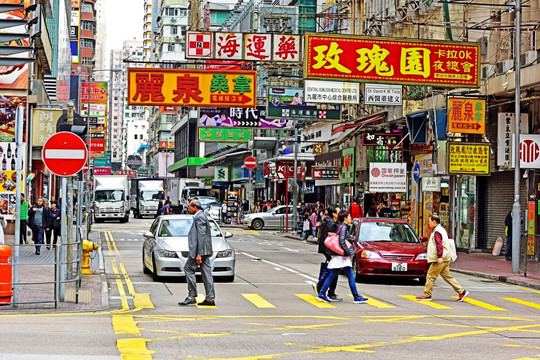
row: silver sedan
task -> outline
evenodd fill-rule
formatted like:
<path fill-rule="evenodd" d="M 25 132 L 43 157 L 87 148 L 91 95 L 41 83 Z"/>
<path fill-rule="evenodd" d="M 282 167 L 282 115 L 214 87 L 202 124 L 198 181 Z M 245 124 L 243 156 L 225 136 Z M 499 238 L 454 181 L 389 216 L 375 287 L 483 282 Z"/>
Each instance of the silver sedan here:
<path fill-rule="evenodd" d="M 289 227 L 295 227 L 292 223 L 293 219 L 292 206 L 288 206 L 288 211 L 287 210 L 287 206 L 283 205 L 278 205 L 267 212 L 253 213 L 247 214 L 241 219 L 242 224 L 246 225 L 256 230 L 260 230 L 264 228 L 271 228 L 275 229 L 284 228 L 286 224 L 286 213 L 288 212 L 288 217 Z"/>
<path fill-rule="evenodd" d="M 142 261 L 143 271 L 146 275 L 151 273 L 154 281 L 159 281 L 160 276 L 173 277 L 185 277 L 184 267 L 189 255 L 188 240 L 188 235 L 193 219 L 193 215 L 162 215 L 155 219 L 148 232 L 144 233 L 144 241 L 142 251 Z M 211 230 L 213 253 L 211 259 L 212 273 L 213 277 L 228 281 L 233 281 L 235 273 L 235 251 L 226 239 L 232 237 L 232 233 L 223 233 L 218 225 L 214 220 L 209 218 L 209 222 Z M 199 267 L 195 274 L 200 275 Z"/>

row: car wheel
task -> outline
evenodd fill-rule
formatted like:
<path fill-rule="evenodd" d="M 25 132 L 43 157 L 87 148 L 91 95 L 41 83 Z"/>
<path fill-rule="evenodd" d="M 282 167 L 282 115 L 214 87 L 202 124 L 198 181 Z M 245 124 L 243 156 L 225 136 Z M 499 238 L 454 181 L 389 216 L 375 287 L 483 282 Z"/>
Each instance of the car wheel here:
<path fill-rule="evenodd" d="M 146 274 L 150 274 L 151 272 L 146 266 L 144 260 L 144 251 L 142 257 L 142 261 L 143 273 Z"/>
<path fill-rule="evenodd" d="M 352 263 L 353 273 L 355 276 L 355 281 L 357 282 L 361 282 L 365 280 L 365 276 L 360 275 L 358 272 L 358 264 L 356 256 L 354 256 L 352 260 Z"/>
<path fill-rule="evenodd" d="M 256 219 L 252 221 L 251 227 L 256 230 L 261 230 L 264 226 L 264 222 L 260 219 Z"/>
<path fill-rule="evenodd" d="M 160 277 L 157 275 L 156 264 L 154 256 L 152 256 L 152 266 L 153 264 L 152 279 L 155 283 L 156 282 L 160 281 Z"/>
<path fill-rule="evenodd" d="M 420 285 L 425 285 L 426 283 L 426 277 L 420 277 L 418 280 Z"/>

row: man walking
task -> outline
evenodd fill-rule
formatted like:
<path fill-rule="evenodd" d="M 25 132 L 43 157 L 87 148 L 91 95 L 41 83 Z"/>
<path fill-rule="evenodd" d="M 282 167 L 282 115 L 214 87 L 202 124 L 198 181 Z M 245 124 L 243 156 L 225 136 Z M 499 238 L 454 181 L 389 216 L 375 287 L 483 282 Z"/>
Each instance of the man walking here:
<path fill-rule="evenodd" d="M 431 235 L 428 241 L 427 248 L 427 257 L 430 264 L 427 275 L 424 291 L 424 295 L 415 298 L 420 301 L 432 301 L 431 297 L 434 284 L 439 274 L 457 292 L 459 296 L 457 301 L 462 303 L 469 294 L 467 290 L 463 289 L 450 273 L 450 263 L 454 261 L 457 257 L 454 241 L 448 237 L 446 230 L 441 225 L 441 221 L 438 215 L 432 214 L 428 219 L 428 226 L 432 231 Z"/>
<path fill-rule="evenodd" d="M 506 261 L 511 261 L 512 257 L 512 227 L 513 223 L 512 212 L 511 210 L 507 215 L 505 219 L 506 243 L 505 257 Z"/>
<path fill-rule="evenodd" d="M 50 214 L 44 206 L 44 202 L 42 197 L 38 197 L 36 203 L 33 207 L 29 209 L 29 222 L 32 229 L 33 235 L 33 239 L 36 245 L 35 246 L 36 249 L 35 254 L 40 255 L 41 246 L 43 243 L 45 230 L 49 228 L 50 220 Z"/>
<path fill-rule="evenodd" d="M 207 218 L 203 211 L 199 200 L 192 200 L 189 205 L 188 210 L 192 215 L 194 213 L 193 222 L 188 234 L 189 257 L 185 265 L 184 270 L 188 287 L 188 297 L 183 301 L 178 304 L 182 306 L 191 305 L 196 305 L 197 289 L 195 272 L 198 264 L 200 265 L 202 278 L 206 293 L 206 297 L 204 301 L 198 304 L 202 306 L 215 306 L 215 296 L 214 285 L 212 275 L 212 267 L 210 261 L 212 254 L 212 243 L 210 226 Z"/>
<path fill-rule="evenodd" d="M 314 291 L 318 296 L 319 292 L 328 276 L 330 275 L 331 271 L 327 267 L 328 263 L 331 259 L 330 250 L 325 246 L 324 242 L 329 233 L 336 233 L 338 230 L 338 220 L 339 208 L 332 205 L 328 207 L 328 216 L 325 217 L 321 223 L 321 229 L 319 233 L 318 244 L 318 252 L 324 255 L 326 259 L 325 263 L 321 263 L 321 270 L 319 276 L 319 280 L 317 284 L 312 284 Z M 338 302 L 343 300 L 335 294 L 336 286 L 337 288 L 338 277 L 330 285 L 327 296 L 328 300 Z"/>

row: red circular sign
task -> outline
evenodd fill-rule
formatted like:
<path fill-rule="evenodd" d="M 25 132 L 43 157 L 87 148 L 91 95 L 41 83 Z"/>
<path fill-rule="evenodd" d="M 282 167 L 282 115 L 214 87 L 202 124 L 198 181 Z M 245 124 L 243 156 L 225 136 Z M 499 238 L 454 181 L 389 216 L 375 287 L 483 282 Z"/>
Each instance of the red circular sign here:
<path fill-rule="evenodd" d="M 82 169 L 83 173 L 85 174 L 89 171 L 89 167 L 88 163 L 85 163 Z"/>
<path fill-rule="evenodd" d="M 520 143 L 520 158 L 522 162 L 527 163 L 531 163 L 536 161 L 540 155 L 540 146 L 535 142 L 529 139 L 526 139 Z"/>
<path fill-rule="evenodd" d="M 86 146 L 83 140 L 78 136 L 69 132 L 59 132 L 50 137 L 44 145 L 42 151 L 42 158 L 44 163 L 51 172 L 58 176 L 71 176 L 79 172 L 86 163 L 88 154 Z"/>
<path fill-rule="evenodd" d="M 244 165 L 247 169 L 252 170 L 257 166 L 257 162 L 255 158 L 253 157 L 247 157 L 244 162 Z"/>

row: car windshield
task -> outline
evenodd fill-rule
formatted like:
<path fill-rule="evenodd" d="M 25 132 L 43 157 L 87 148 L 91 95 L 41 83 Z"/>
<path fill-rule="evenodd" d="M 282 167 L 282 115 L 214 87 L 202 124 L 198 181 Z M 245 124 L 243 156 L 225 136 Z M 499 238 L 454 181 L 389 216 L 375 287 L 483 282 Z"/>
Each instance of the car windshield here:
<path fill-rule="evenodd" d="M 412 229 L 408 224 L 385 222 L 364 222 L 360 224 L 359 238 L 358 236 L 359 241 L 372 242 L 383 242 L 416 243 L 420 241 Z"/>
<path fill-rule="evenodd" d="M 109 202 L 122 201 L 123 199 L 124 192 L 121 190 L 97 190 L 95 193 L 95 201 L 98 202 Z"/>
<path fill-rule="evenodd" d="M 201 205 L 205 205 L 210 206 L 217 204 L 217 203 L 215 198 L 199 198 L 199 200 L 201 203 Z"/>
<path fill-rule="evenodd" d="M 190 199 L 195 197 L 204 196 L 211 196 L 210 189 L 201 188 L 198 188 L 194 189 L 189 189 L 189 195 L 188 195 Z"/>
<path fill-rule="evenodd" d="M 141 196 L 142 200 L 146 201 L 155 200 L 164 200 L 164 191 L 141 191 Z"/>
<path fill-rule="evenodd" d="M 194 219 L 188 218 L 184 218 L 182 219 L 166 219 L 161 222 L 160 227 L 158 232 L 158 236 L 163 237 L 187 237 L 190 229 Z M 218 237 L 222 236 L 220 229 L 214 221 L 210 220 L 209 219 L 209 223 L 212 237 Z"/>

